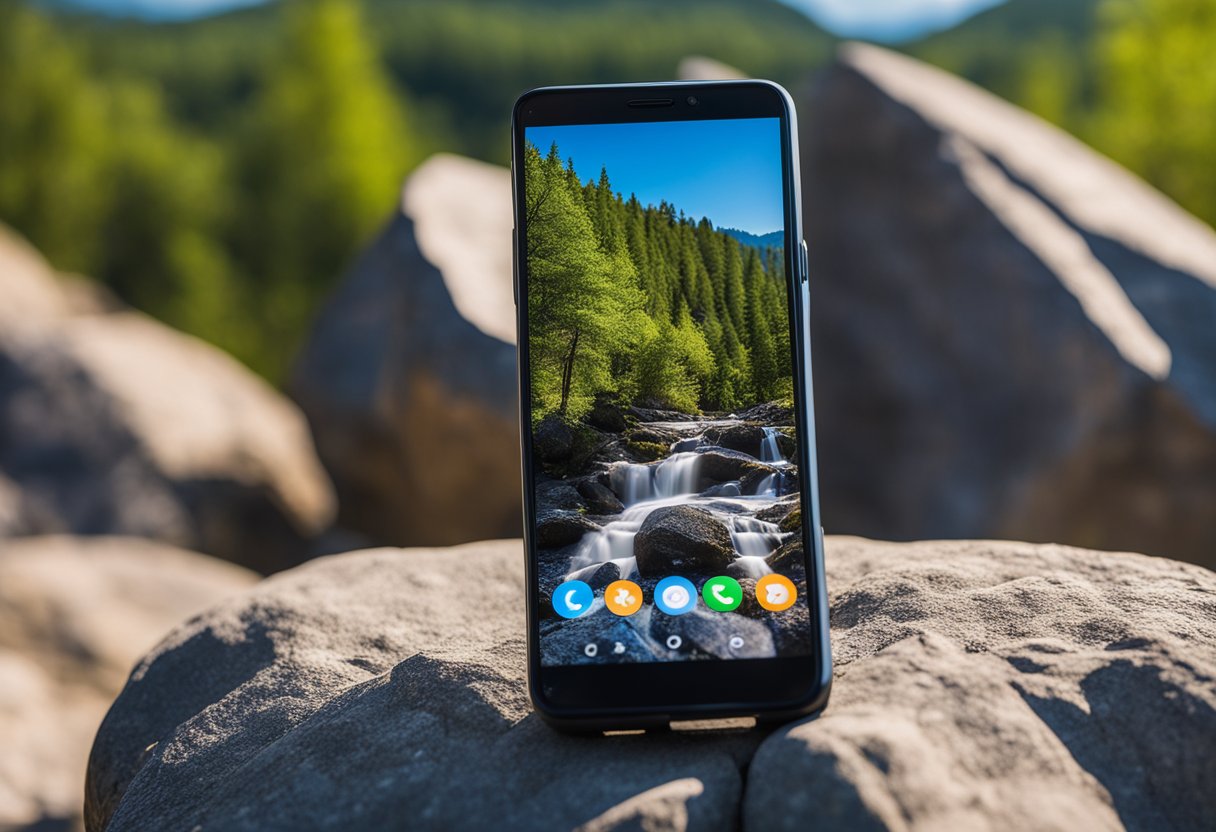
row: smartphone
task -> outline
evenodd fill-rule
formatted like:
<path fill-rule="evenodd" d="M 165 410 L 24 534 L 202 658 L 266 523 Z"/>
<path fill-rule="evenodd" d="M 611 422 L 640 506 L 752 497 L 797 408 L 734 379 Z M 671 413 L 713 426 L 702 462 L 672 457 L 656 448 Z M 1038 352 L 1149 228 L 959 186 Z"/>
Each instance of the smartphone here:
<path fill-rule="evenodd" d="M 512 116 L 515 269 L 527 588 L 530 695 L 540 716 L 558 728 L 577 731 L 662 728 L 681 721 L 736 717 L 782 720 L 815 712 L 827 703 L 831 669 L 811 398 L 806 249 L 802 242 L 795 109 L 786 90 L 768 81 L 739 81 L 541 88 L 518 99 Z"/>

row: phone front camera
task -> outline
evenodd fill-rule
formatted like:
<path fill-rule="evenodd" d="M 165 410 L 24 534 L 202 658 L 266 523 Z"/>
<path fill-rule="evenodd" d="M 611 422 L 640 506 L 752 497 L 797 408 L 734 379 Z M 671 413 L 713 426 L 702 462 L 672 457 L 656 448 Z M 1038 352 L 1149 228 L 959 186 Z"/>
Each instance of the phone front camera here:
<path fill-rule="evenodd" d="M 698 103 L 698 99 L 694 96 L 690 96 L 685 100 L 689 106 L 696 106 Z"/>

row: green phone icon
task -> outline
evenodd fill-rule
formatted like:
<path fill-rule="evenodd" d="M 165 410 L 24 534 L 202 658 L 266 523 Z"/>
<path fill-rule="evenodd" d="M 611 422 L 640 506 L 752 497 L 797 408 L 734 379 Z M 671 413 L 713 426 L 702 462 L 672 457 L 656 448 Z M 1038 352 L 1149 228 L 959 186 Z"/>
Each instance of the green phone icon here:
<path fill-rule="evenodd" d="M 702 595 L 707 606 L 716 611 L 725 612 L 733 611 L 741 604 L 743 595 L 742 589 L 738 581 L 728 576 L 717 576 L 706 582 L 702 589 Z"/>

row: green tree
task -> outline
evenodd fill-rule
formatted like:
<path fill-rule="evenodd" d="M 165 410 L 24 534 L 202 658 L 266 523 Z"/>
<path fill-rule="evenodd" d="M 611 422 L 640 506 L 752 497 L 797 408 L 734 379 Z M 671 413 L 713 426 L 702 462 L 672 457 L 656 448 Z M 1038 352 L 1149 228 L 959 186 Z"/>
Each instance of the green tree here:
<path fill-rule="evenodd" d="M 529 335 L 533 412 L 536 419 L 554 411 L 573 421 L 591 409 L 596 393 L 617 390 L 620 382 L 612 373 L 613 358 L 627 351 L 651 330 L 634 270 L 625 250 L 616 256 L 605 253 L 587 210 L 580 187 L 563 170 L 556 145 L 544 159 L 533 145 L 525 151 L 525 206 L 528 229 L 527 240 Z"/>
<path fill-rule="evenodd" d="M 240 174 L 249 201 L 236 234 L 240 256 L 257 291 L 271 376 L 281 374 L 314 312 L 356 251 L 393 211 L 402 179 L 416 153 L 400 105 L 372 44 L 363 30 L 354 0 L 305 0 L 285 7 L 285 35 L 254 104 L 241 155 Z"/>
<path fill-rule="evenodd" d="M 744 281 L 747 292 L 747 338 L 750 348 L 755 393 L 763 400 L 777 395 L 778 365 L 767 302 L 771 297 L 764 286 L 768 280 L 762 267 L 760 257 L 756 250 L 749 248 L 746 261 Z"/>
<path fill-rule="evenodd" d="M 108 146 L 103 92 L 90 82 L 80 60 L 41 14 L 13 3 L 0 3 L 0 218 L 16 227 L 59 268 L 88 272 L 95 265 L 99 242 L 98 229 L 107 206 L 103 182 L 106 174 Z"/>
<path fill-rule="evenodd" d="M 712 376 L 715 368 L 714 358 L 703 333 L 693 320 L 686 303 L 682 303 L 675 324 L 665 321 L 660 321 L 637 351 L 636 366 L 636 392 L 641 400 L 689 413 L 699 412 L 701 408 L 700 396 L 705 384 Z"/>
<path fill-rule="evenodd" d="M 1101 25 L 1096 43 L 1097 101 L 1085 135 L 1091 143 L 1140 174 L 1207 222 L 1216 225 L 1216 63 L 1213 59 L 1213 47 L 1216 42 L 1216 5 L 1209 0 L 1110 0 L 1101 8 Z"/>

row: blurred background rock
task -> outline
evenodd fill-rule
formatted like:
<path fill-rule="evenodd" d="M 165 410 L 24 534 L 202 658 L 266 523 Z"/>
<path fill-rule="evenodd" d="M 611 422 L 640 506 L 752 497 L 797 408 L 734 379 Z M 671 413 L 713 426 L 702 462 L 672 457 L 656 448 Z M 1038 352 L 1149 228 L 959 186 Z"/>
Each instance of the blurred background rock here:
<path fill-rule="evenodd" d="M 211 555 L 265 574 L 360 545 L 439 545 L 520 534 L 520 496 L 510 264 L 509 107 L 519 91 L 542 84 L 756 76 L 783 82 L 799 102 L 825 530 L 894 539 L 995 537 L 1127 550 L 1216 565 L 1216 117 L 1216 5 L 1207 0 L 844 0 L 619 2 L 306 0 L 233 8 L 226 1 L 110 0 L 28 3 L 0 0 L 0 578 L 0 621 L 26 622 L 95 591 L 97 638 L 114 643 L 104 623 L 153 609 L 124 653 L 34 628 L 0 643 L 11 695 L 1 703 L 6 758 L 0 759 L 0 827 L 70 828 L 80 822 L 67 784 L 79 777 L 91 729 L 126 668 L 179 619 L 253 579 L 207 559 Z M 26 777 L 19 762 L 37 736 L 46 740 L 43 766 L 61 777 Z M 28 727 L 54 713 L 28 704 L 54 700 L 69 714 L 54 739 Z M 886 44 L 841 46 L 845 35 Z"/>

